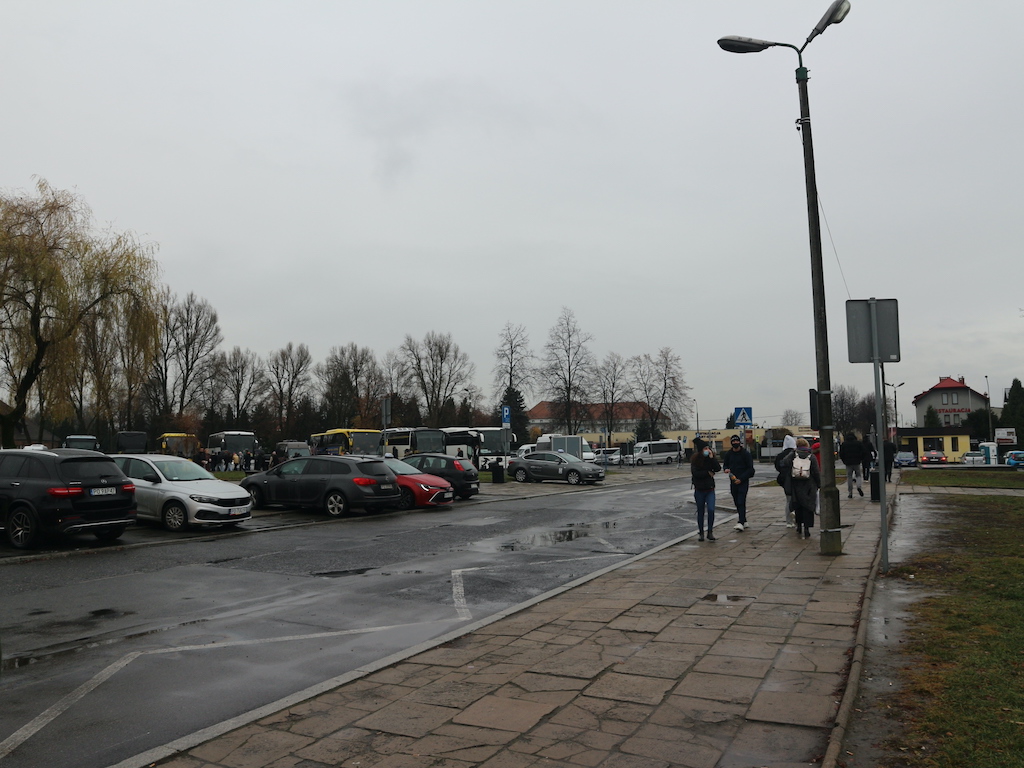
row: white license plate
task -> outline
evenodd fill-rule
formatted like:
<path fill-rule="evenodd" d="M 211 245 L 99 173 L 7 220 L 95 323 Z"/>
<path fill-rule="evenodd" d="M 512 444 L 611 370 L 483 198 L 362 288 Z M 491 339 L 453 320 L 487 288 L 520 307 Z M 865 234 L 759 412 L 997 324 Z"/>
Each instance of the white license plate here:
<path fill-rule="evenodd" d="M 381 484 L 379 487 L 383 490 L 391 490 L 394 488 L 393 484 Z"/>
<path fill-rule="evenodd" d="M 242 515 L 246 513 L 246 507 L 234 507 L 236 508 L 231 508 L 229 514 L 232 516 L 237 516 Z"/>
<path fill-rule="evenodd" d="M 112 495 L 116 494 L 117 490 L 115 487 L 99 487 L 90 489 L 90 495 L 94 496 L 107 495 Z"/>
<path fill-rule="evenodd" d="M 455 494 L 451 491 L 447 491 L 443 494 L 443 498 L 446 500 L 453 499 Z"/>

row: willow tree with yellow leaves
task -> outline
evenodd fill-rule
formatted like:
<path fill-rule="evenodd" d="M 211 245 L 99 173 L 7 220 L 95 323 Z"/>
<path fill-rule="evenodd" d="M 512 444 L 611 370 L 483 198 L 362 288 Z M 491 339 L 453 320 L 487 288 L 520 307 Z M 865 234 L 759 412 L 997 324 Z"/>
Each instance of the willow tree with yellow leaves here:
<path fill-rule="evenodd" d="M 141 244 L 133 233 L 97 229 L 90 209 L 78 194 L 53 188 L 44 180 L 39 180 L 34 193 L 0 192 L 0 376 L 9 395 L 11 411 L 0 414 L 0 445 L 13 448 L 16 428 L 24 419 L 34 396 L 55 417 L 75 412 L 76 393 L 89 386 L 101 408 L 124 407 L 111 388 L 127 386 L 134 393 L 139 386 L 138 372 L 149 368 L 159 331 L 155 297 L 159 270 L 150 246 Z"/>

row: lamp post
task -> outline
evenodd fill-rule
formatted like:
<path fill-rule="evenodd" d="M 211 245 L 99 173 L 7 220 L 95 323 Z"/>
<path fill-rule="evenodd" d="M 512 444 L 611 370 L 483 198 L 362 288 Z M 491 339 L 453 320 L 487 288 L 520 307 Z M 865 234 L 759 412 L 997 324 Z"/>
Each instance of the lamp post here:
<path fill-rule="evenodd" d="M 820 553 L 826 555 L 842 554 L 842 546 L 839 495 L 835 482 L 835 439 L 832 412 L 826 309 L 822 260 L 821 238 L 807 85 L 808 71 L 803 65 L 802 54 L 807 45 L 830 25 L 840 23 L 850 11 L 850 0 L 834 0 L 801 47 L 790 44 L 742 37 L 730 36 L 719 39 L 718 44 L 725 51 L 735 53 L 756 53 L 775 46 L 792 48 L 798 54 L 798 67 L 796 73 L 800 106 L 799 128 L 802 134 L 810 248 L 813 313 L 815 345 L 821 474 L 821 526 Z"/>
<path fill-rule="evenodd" d="M 898 427 L 898 415 L 897 396 L 896 389 L 903 386 L 906 382 L 902 382 L 898 384 L 893 384 L 886 382 L 885 385 L 892 388 L 893 392 L 894 406 L 894 426 Z"/>

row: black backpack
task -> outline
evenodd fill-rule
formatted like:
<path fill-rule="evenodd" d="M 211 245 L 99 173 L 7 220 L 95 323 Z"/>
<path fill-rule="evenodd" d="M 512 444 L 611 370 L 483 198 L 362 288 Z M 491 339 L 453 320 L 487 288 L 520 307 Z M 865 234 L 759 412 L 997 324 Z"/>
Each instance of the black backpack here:
<path fill-rule="evenodd" d="M 775 457 L 774 466 L 778 473 L 777 478 L 777 482 L 780 486 L 784 486 L 784 478 L 783 465 L 785 461 L 790 455 L 795 453 L 794 448 L 787 448 Z"/>

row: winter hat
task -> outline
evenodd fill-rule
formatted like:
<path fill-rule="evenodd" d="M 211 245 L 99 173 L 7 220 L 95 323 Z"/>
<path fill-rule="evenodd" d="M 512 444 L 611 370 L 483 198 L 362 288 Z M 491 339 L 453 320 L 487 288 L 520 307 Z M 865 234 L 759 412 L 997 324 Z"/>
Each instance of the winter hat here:
<path fill-rule="evenodd" d="M 699 451 L 708 446 L 708 443 L 704 440 L 696 436 L 693 441 L 693 446 L 695 450 Z"/>

